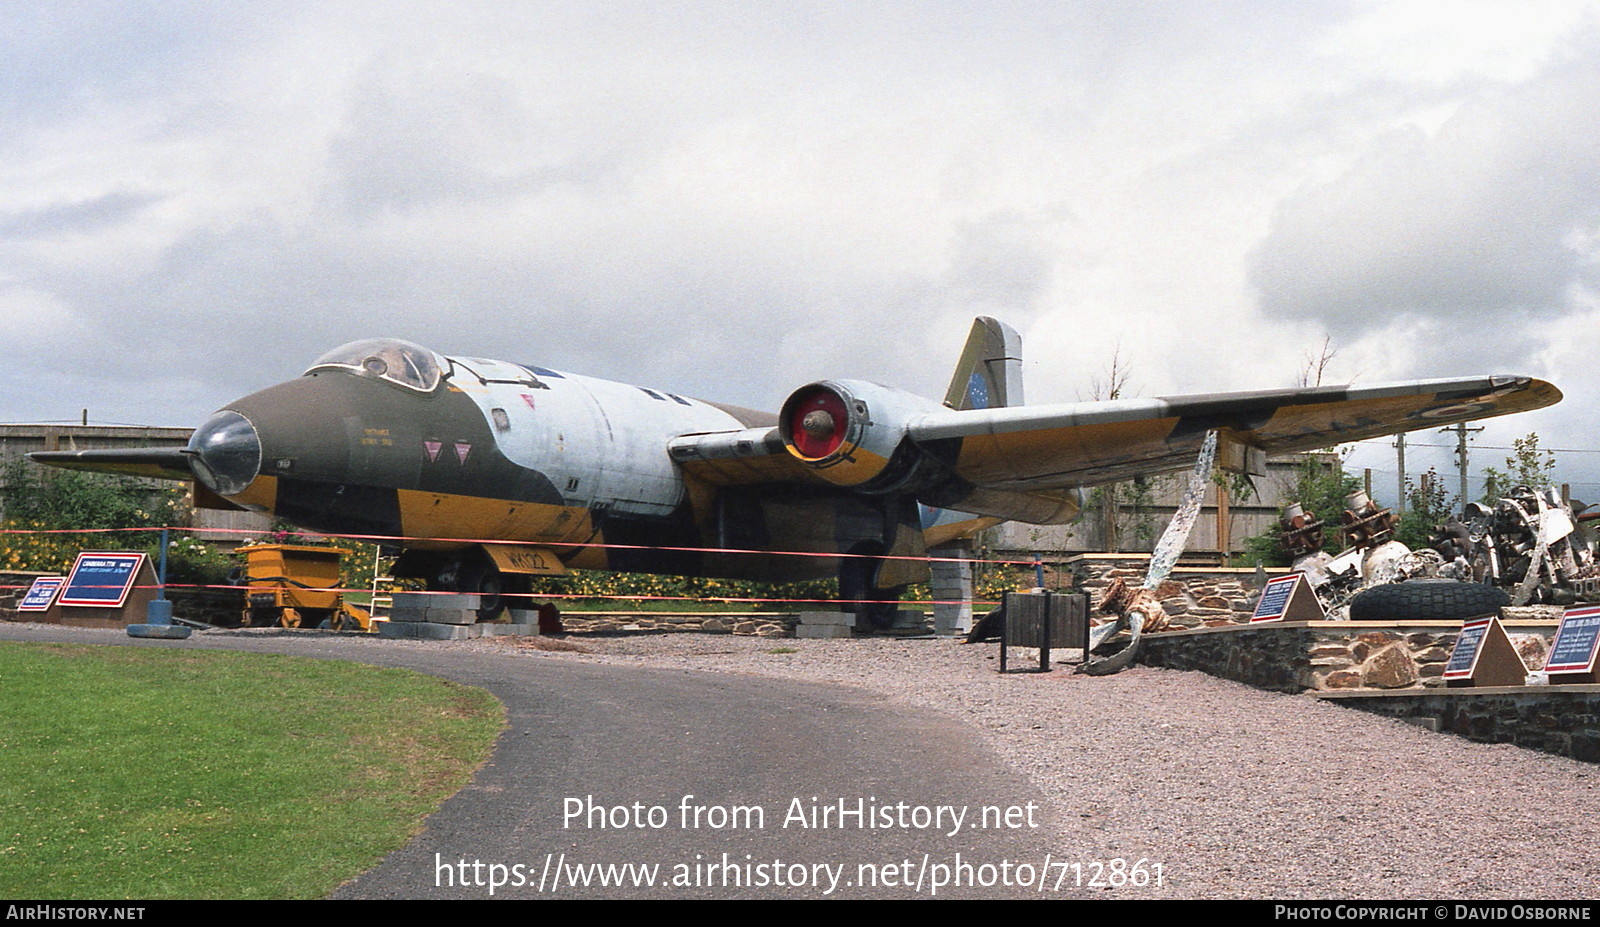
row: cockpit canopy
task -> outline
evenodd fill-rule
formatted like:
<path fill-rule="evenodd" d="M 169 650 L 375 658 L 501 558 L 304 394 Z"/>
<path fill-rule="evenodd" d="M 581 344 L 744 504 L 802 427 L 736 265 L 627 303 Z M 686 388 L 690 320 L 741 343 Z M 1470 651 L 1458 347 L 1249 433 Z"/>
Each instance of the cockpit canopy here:
<path fill-rule="evenodd" d="M 351 342 L 334 349 L 316 359 L 306 373 L 331 368 L 343 369 L 389 381 L 405 387 L 423 392 L 432 392 L 438 385 L 443 374 L 439 357 L 433 352 L 414 343 L 396 339 L 375 338 Z"/>

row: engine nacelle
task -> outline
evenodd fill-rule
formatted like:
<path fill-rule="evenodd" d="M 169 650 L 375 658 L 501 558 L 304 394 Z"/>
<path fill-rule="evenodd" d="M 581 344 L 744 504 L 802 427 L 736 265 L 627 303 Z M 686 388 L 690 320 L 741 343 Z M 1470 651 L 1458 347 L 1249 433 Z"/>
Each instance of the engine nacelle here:
<path fill-rule="evenodd" d="M 779 431 L 789 452 L 818 472 L 823 478 L 838 485 L 877 490 L 891 489 L 910 478 L 916 462 L 912 448 L 902 449 L 909 424 L 917 417 L 940 408 L 935 401 L 869 382 L 853 380 L 825 380 L 799 388 L 785 401 L 780 414 Z"/>

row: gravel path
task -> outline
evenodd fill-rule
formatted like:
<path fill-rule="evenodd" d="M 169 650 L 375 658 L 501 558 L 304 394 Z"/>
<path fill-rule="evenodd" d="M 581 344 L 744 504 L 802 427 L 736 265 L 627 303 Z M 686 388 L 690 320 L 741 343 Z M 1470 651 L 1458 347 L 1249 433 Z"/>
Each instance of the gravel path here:
<path fill-rule="evenodd" d="M 967 720 L 1030 781 L 1038 800 L 1054 810 L 1060 856 L 1084 862 L 1143 859 L 1162 865 L 1166 888 L 1110 892 L 1147 897 L 1368 899 L 1574 899 L 1595 897 L 1600 867 L 1600 767 L 1504 745 L 1484 745 L 1304 697 L 1265 692 L 1198 673 L 1138 667 L 1113 677 L 995 673 L 996 648 L 930 640 L 805 641 L 678 635 L 570 639 L 589 653 L 521 649 L 532 659 L 570 660 L 826 681 L 864 687 L 890 701 L 927 706 Z M 519 644 L 487 641 L 453 645 L 505 651 Z"/>
<path fill-rule="evenodd" d="M 569 661 L 823 681 L 861 687 L 889 704 L 918 705 L 956 717 L 1011 767 L 992 771 L 1006 794 L 1040 803 L 1055 858 L 1077 862 L 1087 884 L 1096 860 L 1160 863 L 1164 887 L 1105 889 L 1104 897 L 1295 899 L 1447 899 L 1564 900 L 1593 898 L 1600 870 L 1600 767 L 1508 746 L 1479 744 L 1310 698 L 1266 692 L 1196 673 L 1137 667 L 1113 677 L 996 673 L 996 648 L 930 640 L 805 641 L 688 634 L 565 639 L 583 651 L 540 649 L 564 643 L 538 639 L 449 643 L 320 637 L 299 634 L 289 652 L 388 662 L 376 650 L 432 652 L 453 661 L 476 652 L 514 655 L 532 661 Z M 47 638 L 107 642 L 107 632 L 6 624 L 0 639 Z M 251 646 L 205 635 L 203 646 Z M 899 773 L 914 782 L 915 768 Z"/>

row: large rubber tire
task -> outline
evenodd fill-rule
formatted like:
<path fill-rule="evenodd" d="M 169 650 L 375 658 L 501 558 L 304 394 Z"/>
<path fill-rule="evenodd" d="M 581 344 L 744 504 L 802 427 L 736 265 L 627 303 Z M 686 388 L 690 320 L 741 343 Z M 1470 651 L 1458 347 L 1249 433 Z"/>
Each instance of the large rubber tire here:
<path fill-rule="evenodd" d="M 505 609 L 506 604 L 504 576 L 493 562 L 484 554 L 478 553 L 470 556 L 458 571 L 457 591 L 480 596 L 480 606 L 477 612 L 477 622 L 491 622 L 498 618 Z"/>
<path fill-rule="evenodd" d="M 1510 604 L 1510 596 L 1503 590 L 1489 585 L 1444 579 L 1417 579 L 1404 582 L 1379 585 L 1359 593 L 1350 601 L 1350 619 L 1358 621 L 1458 620 L 1492 614 Z"/>
<path fill-rule="evenodd" d="M 965 639 L 965 643 L 970 644 L 982 642 L 1002 640 L 1005 632 L 1006 617 L 1003 603 L 977 619 Z"/>
<path fill-rule="evenodd" d="M 874 588 L 873 583 L 881 561 L 865 557 L 851 557 L 845 559 L 840 569 L 839 594 L 842 609 L 856 616 L 855 629 L 862 633 L 888 628 L 892 625 L 899 609 L 899 599 L 905 587 L 895 587 L 887 589 Z"/>

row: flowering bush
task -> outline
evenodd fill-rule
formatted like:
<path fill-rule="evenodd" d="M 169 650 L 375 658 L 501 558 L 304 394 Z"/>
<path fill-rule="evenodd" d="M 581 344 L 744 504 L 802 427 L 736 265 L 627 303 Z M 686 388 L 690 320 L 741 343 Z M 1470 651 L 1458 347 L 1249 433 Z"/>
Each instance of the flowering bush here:
<path fill-rule="evenodd" d="M 168 483 L 155 484 L 130 477 L 64 470 L 49 471 L 20 457 L 0 469 L 0 500 L 5 516 L 0 523 L 0 568 L 27 571 L 66 571 L 81 549 L 154 550 L 159 543 L 159 532 L 130 530 L 187 524 L 189 512 L 183 485 Z"/>

